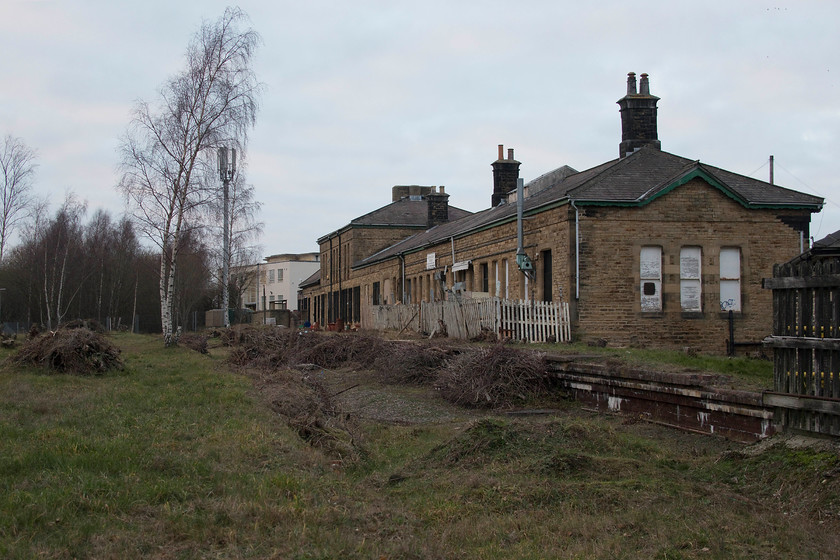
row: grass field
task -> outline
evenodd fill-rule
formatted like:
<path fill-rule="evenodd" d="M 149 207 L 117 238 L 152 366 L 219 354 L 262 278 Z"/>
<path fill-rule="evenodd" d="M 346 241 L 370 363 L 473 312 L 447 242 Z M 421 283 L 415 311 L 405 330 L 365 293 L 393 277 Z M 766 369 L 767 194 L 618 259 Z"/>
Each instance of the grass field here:
<path fill-rule="evenodd" d="M 247 376 L 229 371 L 221 351 L 203 355 L 181 348 L 164 349 L 158 337 L 120 335 L 115 338 L 127 363 L 125 371 L 92 377 L 50 374 L 5 365 L 0 373 L 0 558 L 51 558 L 387 558 L 656 558 L 836 558 L 840 543 L 840 462 L 832 445 L 792 447 L 783 444 L 746 447 L 710 437 L 687 434 L 622 417 L 596 415 L 559 400 L 556 415 L 519 418 L 465 412 L 462 419 L 416 424 L 359 420 L 361 454 L 351 462 L 309 446 L 273 412 Z"/>

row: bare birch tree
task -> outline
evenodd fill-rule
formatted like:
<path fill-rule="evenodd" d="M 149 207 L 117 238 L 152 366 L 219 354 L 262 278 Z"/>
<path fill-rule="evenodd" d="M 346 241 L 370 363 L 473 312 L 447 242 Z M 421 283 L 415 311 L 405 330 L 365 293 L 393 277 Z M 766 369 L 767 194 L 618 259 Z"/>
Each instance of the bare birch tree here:
<path fill-rule="evenodd" d="M 86 211 L 86 205 L 78 201 L 73 194 L 68 194 L 62 206 L 51 221 L 39 233 L 38 243 L 43 260 L 42 284 L 41 288 L 46 316 L 44 321 L 49 329 L 57 329 L 64 319 L 83 287 L 85 280 L 90 273 L 74 264 L 82 261 L 83 249 L 83 231 L 81 220 Z"/>
<path fill-rule="evenodd" d="M 120 186 L 138 222 L 139 229 L 156 243 L 160 252 L 160 270 L 159 285 L 162 328 L 165 345 L 171 344 L 173 333 L 173 305 L 175 301 L 175 282 L 180 238 L 190 217 L 198 217 L 198 211 L 212 193 L 209 186 L 201 180 L 203 167 L 214 165 L 216 154 L 212 148 L 222 145 L 245 145 L 248 131 L 255 121 L 260 86 L 251 67 L 251 61 L 260 38 L 252 28 L 241 29 L 247 24 L 247 16 L 238 8 L 228 8 L 218 21 L 201 25 L 187 50 L 185 70 L 171 79 L 161 88 L 159 102 L 154 108 L 141 100 L 135 110 L 133 120 L 122 142 L 124 174 Z"/>
<path fill-rule="evenodd" d="M 0 194 L 0 262 L 2 262 L 8 240 L 20 222 L 25 217 L 24 210 L 29 206 L 31 199 L 30 194 L 31 184 L 36 165 L 35 161 L 36 153 L 20 139 L 7 135 L 4 140 L 0 156 L 0 173 L 2 173 L 2 182 Z"/>

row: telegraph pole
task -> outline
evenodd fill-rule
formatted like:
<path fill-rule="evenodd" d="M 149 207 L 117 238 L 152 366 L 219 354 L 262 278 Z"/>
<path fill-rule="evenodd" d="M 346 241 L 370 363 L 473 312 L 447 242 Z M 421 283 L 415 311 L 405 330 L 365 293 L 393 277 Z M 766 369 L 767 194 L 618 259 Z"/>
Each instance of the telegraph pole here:
<path fill-rule="evenodd" d="M 221 181 L 223 182 L 223 219 L 224 223 L 223 228 L 223 257 L 222 302 L 224 322 L 224 328 L 230 328 L 229 305 L 229 270 L 230 252 L 229 229 L 229 184 L 235 174 L 236 166 L 236 149 L 229 150 L 225 147 L 218 148 L 218 167 Z M 230 158 L 227 157 L 230 150 Z"/>

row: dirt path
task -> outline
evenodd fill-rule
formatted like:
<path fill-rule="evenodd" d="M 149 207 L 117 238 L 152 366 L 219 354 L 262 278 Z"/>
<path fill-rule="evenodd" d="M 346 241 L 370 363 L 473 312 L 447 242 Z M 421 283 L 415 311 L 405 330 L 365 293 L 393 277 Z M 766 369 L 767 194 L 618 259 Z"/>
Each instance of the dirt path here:
<path fill-rule="evenodd" d="M 344 411 L 359 418 L 403 424 L 438 423 L 463 422 L 483 416 L 484 412 L 460 407 L 447 402 L 437 396 L 433 388 L 382 384 L 376 378 L 374 373 L 369 371 L 343 370 L 330 370 L 322 369 L 312 374 L 321 381 Z"/>

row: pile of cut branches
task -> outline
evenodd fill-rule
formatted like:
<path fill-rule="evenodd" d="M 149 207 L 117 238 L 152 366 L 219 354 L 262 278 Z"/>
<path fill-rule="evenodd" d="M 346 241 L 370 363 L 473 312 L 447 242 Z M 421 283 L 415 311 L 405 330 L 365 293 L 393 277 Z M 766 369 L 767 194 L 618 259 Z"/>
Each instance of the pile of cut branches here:
<path fill-rule="evenodd" d="M 208 354 L 208 337 L 200 334 L 184 333 L 178 338 L 178 344 L 185 347 L 203 354 Z"/>
<path fill-rule="evenodd" d="M 284 366 L 289 363 L 291 358 L 300 352 L 298 346 L 302 344 L 301 336 L 298 332 L 269 326 L 249 325 L 241 325 L 227 330 L 222 333 L 223 342 L 233 347 L 228 360 L 234 365 L 269 369 L 273 369 Z"/>
<path fill-rule="evenodd" d="M 370 368 L 379 357 L 384 353 L 388 343 L 379 337 L 365 334 L 330 334 L 308 333 L 300 338 L 310 343 L 300 347 L 300 351 L 290 363 L 302 364 L 307 363 L 315 364 L 321 367 L 330 369 L 342 367 L 363 368 Z"/>
<path fill-rule="evenodd" d="M 447 361 L 460 351 L 454 346 L 440 339 L 432 343 L 395 341 L 388 344 L 386 350 L 374 361 L 374 368 L 380 381 L 387 384 L 430 385 L 435 381 L 441 370 L 445 368 Z"/>
<path fill-rule="evenodd" d="M 525 402 L 544 395 L 550 386 L 546 370 L 544 354 L 516 349 L 506 345 L 497 344 L 486 348 L 481 348 L 468 352 L 461 353 L 449 360 L 446 369 L 442 371 L 435 384 L 441 396 L 446 400 L 459 405 L 471 407 L 500 408 L 512 406 L 517 403 Z"/>
<path fill-rule="evenodd" d="M 359 459 L 364 453 L 362 433 L 351 415 L 343 412 L 319 378 L 317 373 L 292 369 L 282 369 L 271 371 L 248 369 L 247 373 L 255 379 L 255 385 L 260 395 L 268 401 L 269 405 L 303 441 L 325 453 L 329 457 L 346 462 L 353 462 Z"/>
<path fill-rule="evenodd" d="M 380 338 L 368 335 L 303 332 L 273 327 L 247 326 L 231 330 L 226 342 L 234 347 L 229 359 L 236 366 L 253 366 L 269 369 L 300 364 L 310 363 L 325 368 L 351 367 L 362 368 L 372 367 L 373 363 L 381 353 L 386 343 Z"/>
<path fill-rule="evenodd" d="M 53 332 L 49 331 L 26 341 L 18 352 L 12 359 L 14 363 L 40 366 L 59 373 L 100 374 L 110 370 L 123 368 L 123 362 L 120 356 L 120 350 L 104 336 L 89 329 L 83 328 L 61 329 Z"/>

